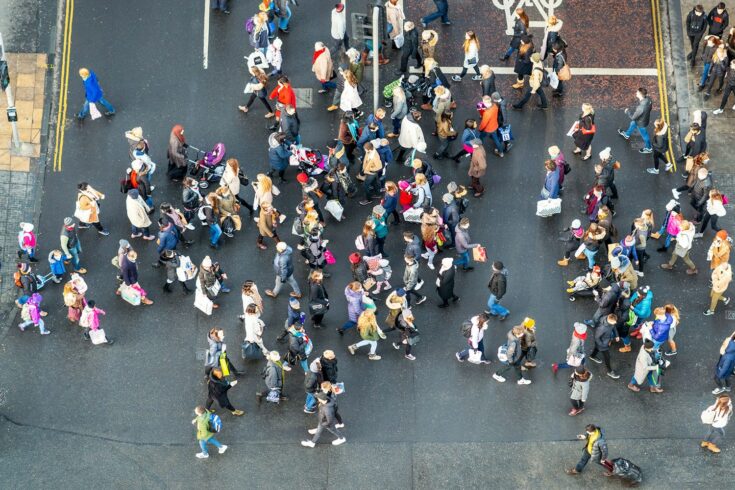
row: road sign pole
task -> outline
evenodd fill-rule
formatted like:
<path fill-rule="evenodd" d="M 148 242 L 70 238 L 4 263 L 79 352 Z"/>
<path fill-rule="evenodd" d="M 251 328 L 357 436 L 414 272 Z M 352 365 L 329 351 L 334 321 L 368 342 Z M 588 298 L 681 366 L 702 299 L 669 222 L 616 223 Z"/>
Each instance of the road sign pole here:
<path fill-rule="evenodd" d="M 14 149 L 19 150 L 21 146 L 17 124 L 17 117 L 10 117 L 11 112 L 15 114 L 15 109 L 11 84 L 8 84 L 5 90 L 7 100 L 8 116 L 12 129 L 12 140 Z M 2 33 L 0 33 L 0 60 L 7 61 L 3 42 Z"/>
<path fill-rule="evenodd" d="M 380 8 L 377 4 L 373 7 L 372 20 L 372 33 L 373 55 L 372 64 L 373 62 L 373 113 L 377 110 L 379 103 L 379 61 L 380 57 L 379 52 L 380 43 L 379 22 Z"/>

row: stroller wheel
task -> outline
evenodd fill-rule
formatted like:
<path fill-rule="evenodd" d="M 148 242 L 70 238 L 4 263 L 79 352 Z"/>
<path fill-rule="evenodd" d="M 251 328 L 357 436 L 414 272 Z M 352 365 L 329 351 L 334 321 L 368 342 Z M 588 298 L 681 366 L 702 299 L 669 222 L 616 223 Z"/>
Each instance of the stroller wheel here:
<path fill-rule="evenodd" d="M 198 185 L 200 189 L 205 189 L 209 187 L 209 182 L 205 180 L 200 180 Z"/>
<path fill-rule="evenodd" d="M 576 299 L 577 298 L 573 295 L 571 295 L 570 297 L 569 295 L 569 300 L 570 302 L 574 302 Z"/>

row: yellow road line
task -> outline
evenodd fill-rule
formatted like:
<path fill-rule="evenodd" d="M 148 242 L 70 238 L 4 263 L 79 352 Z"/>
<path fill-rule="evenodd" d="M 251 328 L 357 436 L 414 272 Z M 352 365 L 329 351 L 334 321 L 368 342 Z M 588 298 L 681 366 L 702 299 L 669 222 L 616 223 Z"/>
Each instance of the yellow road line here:
<path fill-rule="evenodd" d="M 651 0 L 651 5 L 656 62 L 658 73 L 658 84 L 662 117 L 669 128 L 669 146 L 666 159 L 673 164 L 671 172 L 676 172 L 676 161 L 673 149 L 671 134 L 671 129 L 665 68 L 664 65 L 664 54 L 659 4 L 659 0 Z"/>
<path fill-rule="evenodd" d="M 61 76 L 58 109 L 56 133 L 54 157 L 53 167 L 54 171 L 62 171 L 62 161 L 66 119 L 68 89 L 71 41 L 74 11 L 74 0 L 68 0 L 65 15 L 64 35 L 62 51 L 62 55 L 60 75 Z"/>

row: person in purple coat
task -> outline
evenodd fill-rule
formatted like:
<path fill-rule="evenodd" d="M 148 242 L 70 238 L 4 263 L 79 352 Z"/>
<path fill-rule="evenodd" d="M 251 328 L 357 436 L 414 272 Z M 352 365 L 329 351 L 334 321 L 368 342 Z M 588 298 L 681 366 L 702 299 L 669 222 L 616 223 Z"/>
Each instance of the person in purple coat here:
<path fill-rule="evenodd" d="M 104 115 L 109 116 L 113 116 L 116 112 L 115 108 L 104 98 L 103 93 L 95 73 L 87 68 L 80 68 L 79 74 L 83 81 L 85 92 L 85 101 L 82 109 L 77 116 L 79 120 L 84 120 L 89 113 L 90 107 L 90 103 L 101 104 L 107 111 Z"/>

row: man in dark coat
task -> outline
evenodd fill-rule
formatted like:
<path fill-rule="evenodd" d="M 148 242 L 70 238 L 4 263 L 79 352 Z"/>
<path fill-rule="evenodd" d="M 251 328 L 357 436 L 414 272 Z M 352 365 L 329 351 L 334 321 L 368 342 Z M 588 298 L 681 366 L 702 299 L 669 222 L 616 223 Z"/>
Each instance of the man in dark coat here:
<path fill-rule="evenodd" d="M 685 23 L 687 34 L 691 47 L 691 51 L 687 56 L 687 60 L 691 60 L 691 67 L 695 66 L 698 49 L 702 38 L 708 25 L 708 20 L 704 13 L 703 5 L 697 5 L 693 9 L 687 16 Z"/>
<path fill-rule="evenodd" d="M 507 270 L 502 262 L 496 260 L 492 265 L 492 274 L 487 287 L 490 289 L 490 296 L 487 303 L 488 308 L 487 313 L 493 316 L 499 316 L 499 320 L 505 320 L 510 312 L 498 303 L 506 293 L 507 277 Z"/>
<path fill-rule="evenodd" d="M 440 270 L 438 270 L 437 287 L 438 294 L 442 301 L 438 308 L 446 308 L 449 304 L 450 298 L 453 302 L 457 302 L 460 298 L 454 294 L 455 271 L 455 267 L 453 264 L 453 259 L 450 257 L 446 257 L 442 259 Z"/>
<path fill-rule="evenodd" d="M 607 371 L 607 375 L 613 379 L 617 379 L 621 377 L 612 369 L 610 359 L 610 344 L 616 335 L 615 328 L 618 320 L 616 315 L 612 313 L 602 318 L 594 325 L 594 336 L 595 346 L 589 358 L 593 362 L 600 364 L 604 361 Z M 598 354 L 602 354 L 603 360 L 599 359 Z"/>
<path fill-rule="evenodd" d="M 400 69 L 395 73 L 398 75 L 406 74 L 408 67 L 408 60 L 412 55 L 416 60 L 416 68 L 422 69 L 421 59 L 419 52 L 419 38 L 418 33 L 413 23 L 409 21 L 404 24 L 404 43 L 401 49 L 401 60 Z"/>
<path fill-rule="evenodd" d="M 333 384 L 337 382 L 338 371 L 337 360 L 335 354 L 332 350 L 325 350 L 320 358 L 320 363 L 322 370 L 322 375 L 324 380 L 329 382 Z"/>
<path fill-rule="evenodd" d="M 215 400 L 216 400 L 221 407 L 229 410 L 234 416 L 242 416 L 245 412 L 232 406 L 227 394 L 228 390 L 237 384 L 238 380 L 229 381 L 225 378 L 220 368 L 213 368 L 209 375 L 208 384 L 208 397 L 205 406 L 206 410 L 210 410 Z"/>
<path fill-rule="evenodd" d="M 643 154 L 649 154 L 653 151 L 649 135 L 648 134 L 647 127 L 650 121 L 650 115 L 652 108 L 652 103 L 651 99 L 647 94 L 647 89 L 640 87 L 635 94 L 638 101 L 635 111 L 631 113 L 629 109 L 624 110 L 631 121 L 629 126 L 626 132 L 619 128 L 618 133 L 628 141 L 634 130 L 638 130 L 643 140 L 644 147 L 638 151 Z"/>

